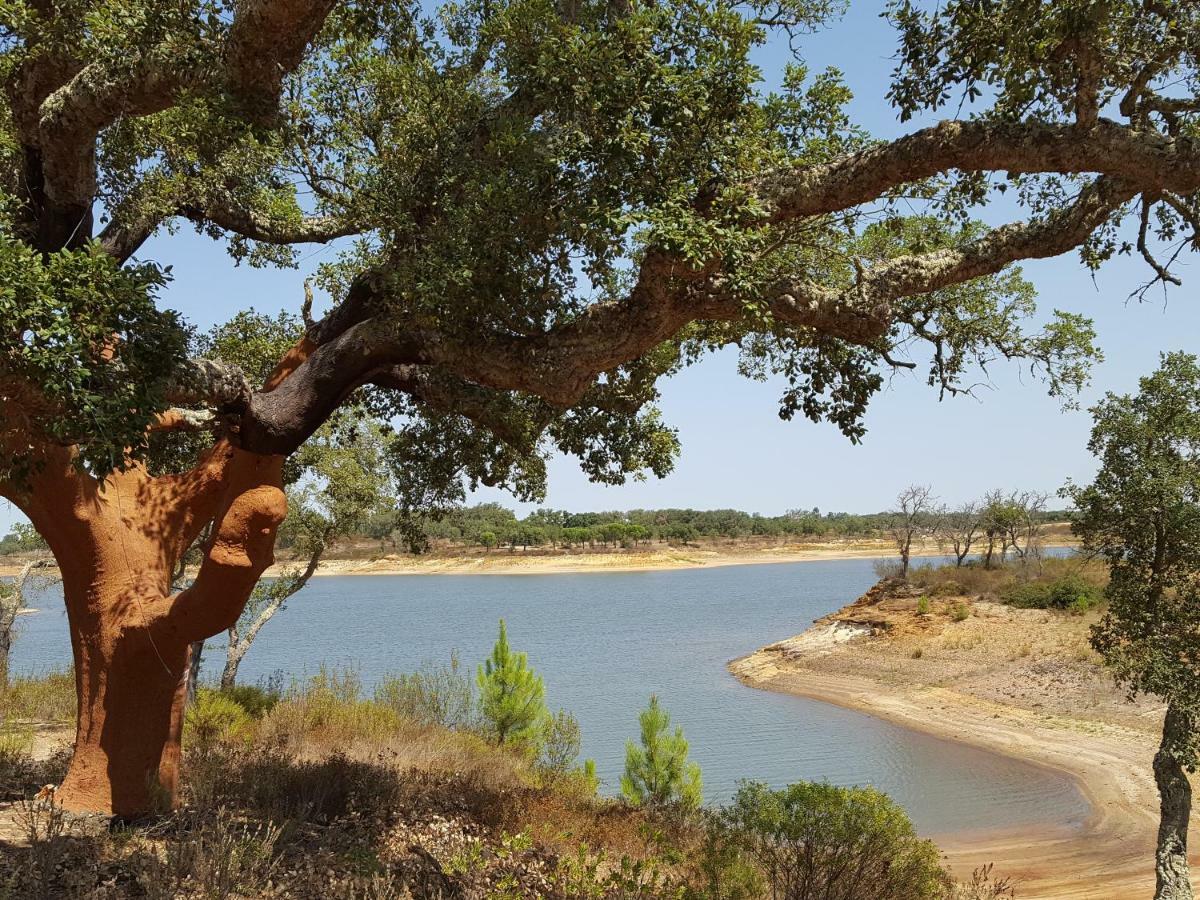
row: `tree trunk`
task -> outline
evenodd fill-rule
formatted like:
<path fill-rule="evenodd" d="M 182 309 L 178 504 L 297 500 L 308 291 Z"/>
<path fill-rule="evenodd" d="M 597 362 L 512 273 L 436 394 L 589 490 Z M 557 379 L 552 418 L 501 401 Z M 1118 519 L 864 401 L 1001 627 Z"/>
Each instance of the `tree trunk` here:
<path fill-rule="evenodd" d="M 16 617 L 21 605 L 22 598 L 19 592 L 15 588 L 10 595 L 0 595 L 0 689 L 7 688 L 9 680 L 9 661 Z"/>
<path fill-rule="evenodd" d="M 239 667 L 249 644 L 243 647 L 234 636 L 230 643 L 220 681 L 221 690 L 228 690 L 235 686 Z"/>
<path fill-rule="evenodd" d="M 186 701 L 189 704 L 195 701 L 201 668 L 203 651 L 205 644 L 203 640 L 191 642 L 188 664 Z"/>
<path fill-rule="evenodd" d="M 282 457 L 256 456 L 219 441 L 191 472 L 152 479 L 138 464 L 98 482 L 76 468 L 70 450 L 48 451 L 45 464 L 16 499 L 49 544 L 61 570 L 75 665 L 78 713 L 75 752 L 58 796 L 68 810 L 101 812 L 134 818 L 173 804 L 178 783 L 182 718 L 186 694 L 190 643 L 224 631 L 235 622 L 263 570 L 271 563 L 275 532 L 287 509 L 281 485 Z M 196 580 L 184 590 L 172 594 L 169 581 L 176 562 L 207 522 L 216 523 Z"/>
<path fill-rule="evenodd" d="M 69 810 L 112 812 L 118 816 L 135 817 L 170 807 L 178 785 L 181 731 L 187 680 L 188 641 L 163 635 L 160 629 L 135 625 L 118 611 L 130 611 L 131 596 L 96 592 L 90 597 L 103 612 L 91 614 L 79 597 L 68 598 L 68 614 L 75 658 L 78 716 L 74 755 L 58 795 Z"/>
<path fill-rule="evenodd" d="M 1187 842 L 1191 803 L 1191 789 L 1187 773 L 1173 750 L 1191 737 L 1187 734 L 1188 718 L 1173 704 L 1169 704 L 1164 722 L 1162 741 L 1154 759 L 1153 768 L 1160 797 L 1160 823 L 1158 831 L 1156 853 L 1156 887 L 1155 900 L 1193 900 L 1187 853 Z"/>

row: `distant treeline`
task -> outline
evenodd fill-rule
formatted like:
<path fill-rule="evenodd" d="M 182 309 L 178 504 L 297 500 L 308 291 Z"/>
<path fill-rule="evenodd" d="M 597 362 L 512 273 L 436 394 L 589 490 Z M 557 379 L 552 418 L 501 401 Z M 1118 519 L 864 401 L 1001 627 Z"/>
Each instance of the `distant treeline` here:
<path fill-rule="evenodd" d="M 427 542 L 489 548 L 498 547 L 596 548 L 631 547 L 652 543 L 688 544 L 703 540 L 763 538 L 878 538 L 890 536 L 898 515 L 894 511 L 864 514 L 797 509 L 778 516 L 766 516 L 734 509 L 701 510 L 689 509 L 637 509 L 625 511 L 576 512 L 539 508 L 523 518 L 498 503 L 484 503 L 448 511 L 437 517 L 423 516 L 415 524 Z M 359 536 L 396 545 L 412 543 L 413 530 L 399 513 L 388 513 L 368 518 Z M 18 525 L 0 541 L 0 556 L 26 553 L 46 548 L 43 540 L 27 525 Z M 1065 510 L 1038 511 L 1040 522 L 1061 521 L 1070 516 Z M 281 531 L 280 546 L 286 548 L 290 543 L 288 529 Z"/>
<path fill-rule="evenodd" d="M 541 508 L 522 518 L 498 503 L 485 503 L 450 511 L 439 517 L 421 519 L 420 528 L 429 541 L 483 547 L 633 547 L 651 542 L 690 543 L 700 540 L 791 537 L 800 538 L 888 537 L 896 514 L 892 512 L 864 514 L 797 509 L 778 516 L 766 516 L 734 509 L 701 510 L 689 509 L 637 509 L 625 511 L 574 512 Z M 380 540 L 397 540 L 399 519 L 388 514 L 372 518 L 364 529 L 364 536 Z M 1062 511 L 1045 511 L 1038 514 L 1045 521 L 1060 521 L 1069 514 Z"/>

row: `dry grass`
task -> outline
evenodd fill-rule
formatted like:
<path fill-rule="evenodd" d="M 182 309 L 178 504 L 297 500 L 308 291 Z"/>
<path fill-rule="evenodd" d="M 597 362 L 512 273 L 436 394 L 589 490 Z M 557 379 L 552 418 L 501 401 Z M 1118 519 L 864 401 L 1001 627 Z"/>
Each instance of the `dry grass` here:
<path fill-rule="evenodd" d="M 258 717 L 228 715 L 229 698 L 210 691 L 207 713 L 194 712 L 185 730 L 183 807 L 150 823 L 110 830 L 62 815 L 51 800 L 20 807 L 28 813 L 23 843 L 0 840 L 0 900 L 30 897 L 178 900 L 257 898 L 420 900 L 541 897 L 550 900 L 681 897 L 729 900 L 746 894 L 713 893 L 707 886 L 721 860 L 706 854 L 706 819 L 676 810 L 649 811 L 596 796 L 584 779 L 548 778 L 529 757 L 493 746 L 474 733 L 402 717 L 387 705 L 365 697 L 354 673 L 324 669 L 314 678 L 295 683 L 277 703 Z M 7 797 L 31 797 L 41 785 L 60 782 L 66 759 L 35 764 L 16 742 L 7 757 L 0 753 L 0 788 Z"/>
<path fill-rule="evenodd" d="M 38 723 L 73 723 L 76 715 L 75 681 L 73 671 L 55 671 L 43 676 L 16 677 L 12 679 L 7 687 L 0 690 L 0 720 L 33 722 Z"/>

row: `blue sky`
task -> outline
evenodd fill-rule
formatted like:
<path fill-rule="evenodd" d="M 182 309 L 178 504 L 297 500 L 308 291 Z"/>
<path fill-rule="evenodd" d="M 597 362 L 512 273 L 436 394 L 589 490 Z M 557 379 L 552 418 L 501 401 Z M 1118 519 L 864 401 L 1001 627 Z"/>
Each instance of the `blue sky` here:
<path fill-rule="evenodd" d="M 949 503 L 971 498 L 991 487 L 1015 487 L 1053 491 L 1068 478 L 1088 478 L 1094 467 L 1086 446 L 1090 420 L 1085 408 L 1105 391 L 1134 390 L 1138 378 L 1155 367 L 1160 351 L 1200 351 L 1200 274 L 1196 258 L 1182 260 L 1183 288 L 1153 292 L 1143 304 L 1126 299 L 1149 275 L 1141 261 L 1122 257 L 1107 265 L 1094 280 L 1073 255 L 1026 264 L 1024 273 L 1037 286 L 1042 308 L 1080 312 L 1094 318 L 1106 360 L 1097 367 L 1080 411 L 1066 411 L 1045 393 L 1044 386 L 1013 366 L 1000 364 L 990 371 L 990 385 L 974 398 L 939 399 L 918 374 L 898 374 L 870 406 L 865 443 L 854 447 L 831 426 L 777 419 L 778 384 L 749 382 L 735 374 L 733 353 L 714 355 L 663 385 L 664 418 L 678 429 L 684 450 L 673 475 L 614 488 L 590 484 L 570 459 L 553 460 L 546 505 L 577 510 L 676 506 L 735 507 L 774 515 L 796 507 L 868 512 L 885 508 L 906 483 L 929 483 Z M 163 299 L 201 329 L 219 323 L 247 304 L 261 310 L 299 309 L 304 276 L 336 250 L 316 247 L 305 251 L 299 271 L 236 269 L 219 245 L 184 228 L 176 236 L 155 238 L 140 255 L 173 264 L 175 280 Z M 923 123 L 899 123 L 884 98 L 893 64 L 894 32 L 878 15 L 881 4 L 862 2 L 826 31 L 802 40 L 804 56 L 814 71 L 836 65 L 854 91 L 853 116 L 876 136 L 887 137 L 904 133 Z M 764 47 L 757 59 L 772 84 L 788 58 L 785 45 Z M 13 509 L 0 506 L 0 530 L 20 518 Z M 480 499 L 512 500 L 498 492 L 483 492 Z"/>

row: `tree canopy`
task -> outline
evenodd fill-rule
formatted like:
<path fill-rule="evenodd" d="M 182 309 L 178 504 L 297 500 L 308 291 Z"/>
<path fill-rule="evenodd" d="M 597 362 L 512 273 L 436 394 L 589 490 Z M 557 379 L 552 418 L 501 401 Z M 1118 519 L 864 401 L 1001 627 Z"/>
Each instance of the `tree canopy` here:
<path fill-rule="evenodd" d="M 926 5 L 893 0 L 885 12 L 898 28 L 900 57 L 888 95 L 903 119 L 953 108 L 957 117 L 888 142 L 873 138 L 848 117 L 849 92 L 836 71 L 810 72 L 801 58 L 805 36 L 842 8 L 831 0 L 653 3 L 521 0 L 436 5 L 290 0 L 6 0 L 0 4 L 0 272 L 0 313 L 0 397 L 5 398 L 0 476 L 19 483 L 41 443 L 77 445 L 77 463 L 99 476 L 147 453 L 147 430 L 163 419 L 229 430 L 251 452 L 291 453 L 351 395 L 403 426 L 390 451 L 425 498 L 452 498 L 481 481 L 535 497 L 545 485 L 544 457 L 553 449 L 577 456 L 591 478 L 609 482 L 670 468 L 678 440 L 656 410 L 657 381 L 717 347 L 738 346 L 744 375 L 785 377 L 780 415 L 831 421 L 857 441 L 867 404 L 894 367 L 921 367 L 940 393 L 969 390 L 973 369 L 999 358 L 1023 360 L 1067 398 L 1084 380 L 1097 353 L 1088 321 L 1065 312 L 1036 320 L 1032 288 L 1010 264 L 1079 248 L 1091 267 L 1122 251 L 1146 256 L 1151 280 L 1176 280 L 1155 248 L 1195 245 L 1200 174 L 1196 61 L 1200 10 L 1186 2 L 996 0 Z M 266 393 L 259 374 L 189 356 L 186 324 L 160 307 L 170 268 L 136 257 L 148 237 L 189 223 L 250 265 L 295 265 L 300 245 L 336 241 L 338 252 L 315 279 L 335 307 L 307 328 L 307 356 L 277 389 Z M 778 91 L 765 88 L 750 52 L 785 31 L 797 53 Z M 1016 198 L 1028 219 L 990 228 L 976 217 L 1001 192 Z"/>

